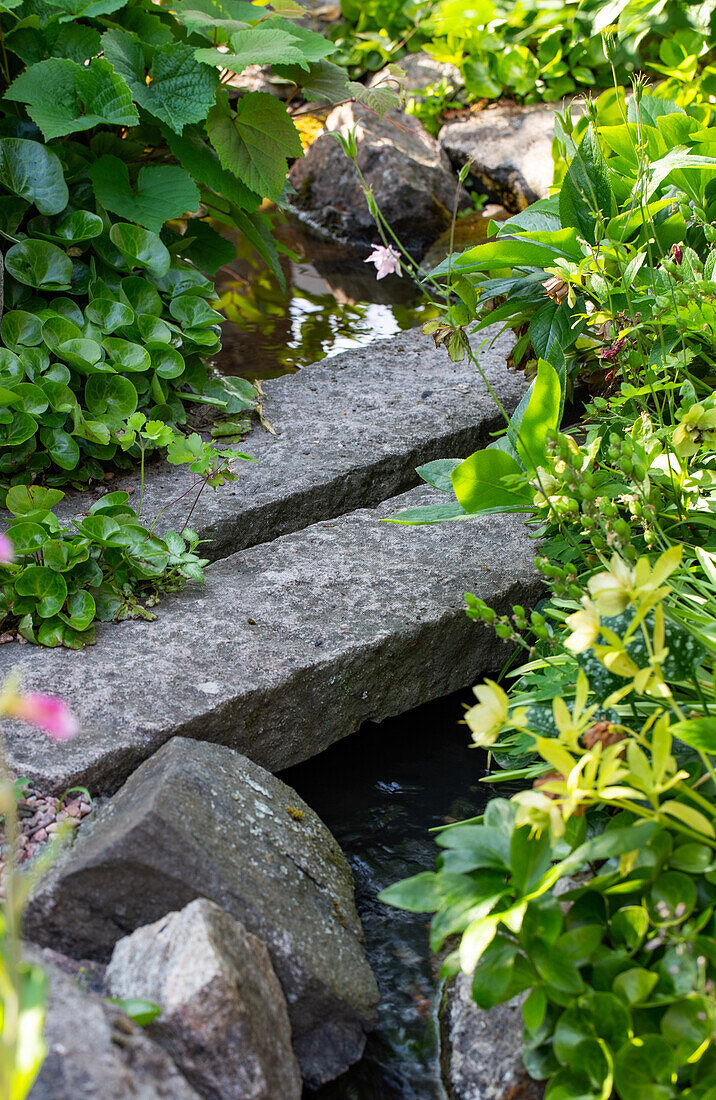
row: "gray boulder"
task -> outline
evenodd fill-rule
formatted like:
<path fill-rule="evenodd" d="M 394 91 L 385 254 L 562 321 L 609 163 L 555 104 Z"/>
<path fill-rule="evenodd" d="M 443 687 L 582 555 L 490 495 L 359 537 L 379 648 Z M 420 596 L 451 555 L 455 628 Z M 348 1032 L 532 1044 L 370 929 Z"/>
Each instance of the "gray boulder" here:
<path fill-rule="evenodd" d="M 418 51 L 406 55 L 399 59 L 398 64 L 405 74 L 402 84 L 409 93 L 418 94 L 425 91 L 429 86 L 445 80 L 456 90 L 462 88 L 463 80 L 460 71 L 454 64 L 447 62 L 441 62 L 436 60 L 423 51 Z M 370 87 L 390 80 L 390 71 L 386 68 L 376 72 L 369 82 Z"/>
<path fill-rule="evenodd" d="M 136 931 L 116 944 L 106 976 L 108 991 L 116 998 L 145 998 L 161 1007 L 162 1013 L 146 1030 L 161 1043 L 192 1085 L 210 1100 L 275 1100 L 299 1100 L 302 1088 L 300 1071 L 291 1046 L 291 1031 L 284 997 L 265 945 L 213 902 L 198 898 L 184 909 Z"/>
<path fill-rule="evenodd" d="M 42 882 L 28 907 L 26 926 L 29 937 L 78 957 L 108 959 L 117 940 L 202 896 L 213 900 L 266 944 L 289 1007 L 294 1047 L 304 1078 L 315 1086 L 336 1076 L 360 1057 L 378 1002 L 378 989 L 364 953 L 361 926 L 354 906 L 352 874 L 338 844 L 323 824 L 295 792 L 265 770 L 229 748 L 177 737 L 167 743 L 138 769 L 79 834 L 73 846 Z"/>
<path fill-rule="evenodd" d="M 49 978 L 49 999 L 44 1031 L 47 1048 L 47 1055 L 29 1095 L 30 1100 L 167 1100 L 199 1100 L 199 1096 L 182 1075 L 167 1053 L 119 1010 L 96 995 L 82 990 L 75 980 L 56 968 L 43 951 L 29 950 L 29 957 L 44 968 Z"/>
<path fill-rule="evenodd" d="M 359 104 L 350 103 L 333 109 L 326 121 L 326 131 L 313 142 L 304 156 L 292 166 L 289 177 L 297 193 L 290 198 L 292 211 L 303 221 L 323 234 L 344 242 L 366 248 L 379 239 L 374 220 L 369 210 L 355 166 L 332 134 L 355 128 L 357 143 L 357 163 L 383 215 L 405 247 L 418 258 L 449 224 L 457 193 L 458 210 L 469 205 L 469 198 L 457 182 L 446 155 L 417 119 L 397 110 L 389 110 L 381 120 Z"/>
<path fill-rule="evenodd" d="M 500 203 L 513 213 L 523 209 L 538 199 L 547 197 L 553 176 L 552 144 L 554 133 L 554 112 L 562 105 L 546 103 L 526 106 L 501 106 L 486 108 L 468 119 L 445 123 L 439 134 L 439 142 L 448 155 L 453 166 L 458 170 L 471 158 L 470 175 L 479 189 L 491 200 Z"/>
<path fill-rule="evenodd" d="M 441 1067 L 445 1088 L 450 1100 L 542 1100 L 544 1089 L 528 1075 L 521 1058 L 523 1030 L 520 997 L 486 1011 L 480 1009 L 470 997 L 471 976 L 461 974 L 445 987 L 440 1010 Z"/>

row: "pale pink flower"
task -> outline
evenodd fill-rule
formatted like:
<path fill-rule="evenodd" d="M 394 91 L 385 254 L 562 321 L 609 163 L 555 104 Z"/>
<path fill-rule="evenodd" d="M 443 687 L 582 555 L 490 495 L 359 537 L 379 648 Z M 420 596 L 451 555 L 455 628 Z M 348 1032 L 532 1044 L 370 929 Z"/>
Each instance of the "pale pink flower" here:
<path fill-rule="evenodd" d="M 10 689 L 5 691 L 0 699 L 0 712 L 10 717 L 15 718 L 40 728 L 54 741 L 61 742 L 71 739 L 77 734 L 79 726 L 77 720 L 65 703 L 57 697 L 40 693 L 31 693 L 22 694 Z"/>
<path fill-rule="evenodd" d="M 0 534 L 0 564 L 6 564 L 12 562 L 14 559 L 14 549 L 13 544 L 9 537 L 5 534 Z"/>
<path fill-rule="evenodd" d="M 377 270 L 377 279 L 379 280 L 392 273 L 402 277 L 402 273 L 400 263 L 400 256 L 398 252 L 392 245 L 386 246 L 372 245 L 374 251 L 364 262 L 374 264 Z"/>

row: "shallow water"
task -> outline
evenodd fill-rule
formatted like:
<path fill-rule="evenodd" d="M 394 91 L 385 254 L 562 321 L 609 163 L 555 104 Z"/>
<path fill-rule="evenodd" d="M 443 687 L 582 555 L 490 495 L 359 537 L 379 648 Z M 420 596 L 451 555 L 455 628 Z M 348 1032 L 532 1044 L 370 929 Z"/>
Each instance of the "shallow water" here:
<path fill-rule="evenodd" d="M 365 930 L 367 955 L 382 991 L 377 1026 L 368 1041 L 363 1060 L 337 1081 L 310 1095 L 314 1100 L 445 1100 L 440 1081 L 436 1013 L 439 991 L 438 968 L 428 948 L 428 916 L 400 911 L 379 903 L 377 894 L 391 883 L 421 871 L 434 869 L 437 850 L 429 832 L 430 828 L 479 813 L 495 789 L 479 782 L 485 770 L 485 754 L 470 748 L 467 727 L 459 723 L 464 704 L 475 700 L 467 691 L 435 702 L 377 726 L 371 723 L 313 760 L 287 771 L 280 777 L 294 787 L 334 833 L 352 868 L 356 884 L 356 904 Z"/>

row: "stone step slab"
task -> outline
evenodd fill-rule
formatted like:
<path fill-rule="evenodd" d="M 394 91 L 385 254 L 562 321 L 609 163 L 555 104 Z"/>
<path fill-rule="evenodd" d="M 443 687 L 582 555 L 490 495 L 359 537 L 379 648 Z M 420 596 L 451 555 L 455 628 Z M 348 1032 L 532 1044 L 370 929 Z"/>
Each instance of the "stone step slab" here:
<path fill-rule="evenodd" d="M 402 509 L 435 501 L 436 492 L 424 486 L 370 509 L 363 509 L 230 556 L 207 567 L 205 585 L 191 585 L 159 604 L 157 621 L 100 625 L 97 644 L 80 651 L 42 649 L 10 643 L 0 647 L 0 679 L 17 666 L 26 688 L 60 695 L 75 709 L 82 730 L 74 740 L 57 746 L 29 727 L 8 722 L 5 733 L 10 767 L 46 790 L 61 792 L 78 783 L 94 794 L 115 789 L 134 769 L 175 734 L 230 745 L 273 772 L 314 756 L 368 720 L 379 721 L 473 683 L 480 672 L 499 669 L 506 653 L 496 637 L 465 617 L 463 593 L 470 590 L 498 608 L 535 602 L 541 586 L 533 564 L 534 550 L 519 516 L 485 516 L 468 521 L 416 528 L 379 522 Z"/>
<path fill-rule="evenodd" d="M 277 435 L 257 426 L 236 449 L 249 454 L 258 461 L 233 463 L 239 479 L 214 491 L 205 488 L 191 517 L 191 526 L 212 543 L 202 548 L 205 555 L 214 559 L 359 508 L 375 505 L 416 485 L 415 466 L 450 455 L 464 457 L 485 443 L 504 423 L 483 379 L 468 360 L 452 364 L 444 349 L 435 349 L 432 338 L 414 330 L 300 369 L 299 373 L 265 382 L 264 414 Z M 183 528 L 197 492 L 191 490 L 194 474 L 158 459 L 147 464 L 142 516 L 152 521 L 165 506 L 157 531 Z M 505 370 L 514 339 L 495 327 L 485 332 L 490 344 L 478 352 L 481 368 L 509 411 L 514 410 L 525 388 L 524 376 Z M 139 502 L 140 478 L 138 470 L 87 493 L 71 493 L 56 511 L 65 521 L 85 512 L 108 489 L 130 489 L 135 509 Z"/>

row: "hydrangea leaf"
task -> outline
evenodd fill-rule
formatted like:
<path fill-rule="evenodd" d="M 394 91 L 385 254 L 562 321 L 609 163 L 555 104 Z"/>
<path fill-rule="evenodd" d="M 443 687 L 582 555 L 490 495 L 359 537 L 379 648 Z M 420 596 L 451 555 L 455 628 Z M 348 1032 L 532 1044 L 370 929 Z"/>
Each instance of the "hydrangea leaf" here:
<path fill-rule="evenodd" d="M 268 93 L 253 93 L 238 102 L 236 113 L 232 112 L 226 96 L 222 95 L 208 113 L 206 124 L 208 135 L 224 168 L 236 174 L 250 189 L 275 201 L 279 199 L 284 186 L 288 166 L 287 157 L 302 157 L 303 151 L 299 133 L 283 105 Z"/>
<path fill-rule="evenodd" d="M 18 76 L 7 92 L 5 98 L 26 104 L 28 113 L 42 131 L 46 140 L 89 129 L 103 123 L 118 125 L 135 125 L 138 121 L 138 114 L 126 83 L 106 59 L 94 59 L 88 67 L 67 59 L 51 58 L 31 66 Z"/>
<path fill-rule="evenodd" d="M 48 5 L 61 10 L 60 22 L 73 21 L 80 18 L 95 18 L 102 15 L 106 15 L 125 7 L 127 0 L 47 0 Z"/>
<path fill-rule="evenodd" d="M 223 52 L 217 49 L 201 48 L 194 51 L 197 60 L 238 73 L 253 64 L 268 65 L 276 63 L 289 64 L 296 64 L 307 71 L 308 63 L 296 38 L 281 29 L 256 27 L 232 33 L 228 42 L 228 52 Z"/>
<path fill-rule="evenodd" d="M 134 222 L 158 234 L 164 222 L 188 212 L 194 212 L 199 207 L 199 191 L 187 171 L 177 166 L 165 165 L 144 167 L 140 169 L 135 188 L 131 185 L 127 165 L 116 157 L 104 155 L 89 170 L 97 198 L 104 207 L 127 221 Z"/>
<path fill-rule="evenodd" d="M 207 143 L 201 130 L 196 127 L 186 127 L 181 136 L 166 128 L 164 135 L 172 152 L 194 179 L 225 199 L 248 211 L 256 210 L 261 202 L 261 196 L 250 189 L 232 173 L 223 168 L 216 151 Z"/>
<path fill-rule="evenodd" d="M 127 82 L 135 102 L 153 116 L 164 122 L 177 134 L 181 134 L 185 125 L 202 121 L 213 103 L 219 78 L 216 70 L 195 60 L 193 47 L 175 44 L 158 47 L 153 51 L 148 81 L 145 66 L 143 46 L 137 36 L 118 30 L 110 30 L 101 37 L 105 56 Z"/>

